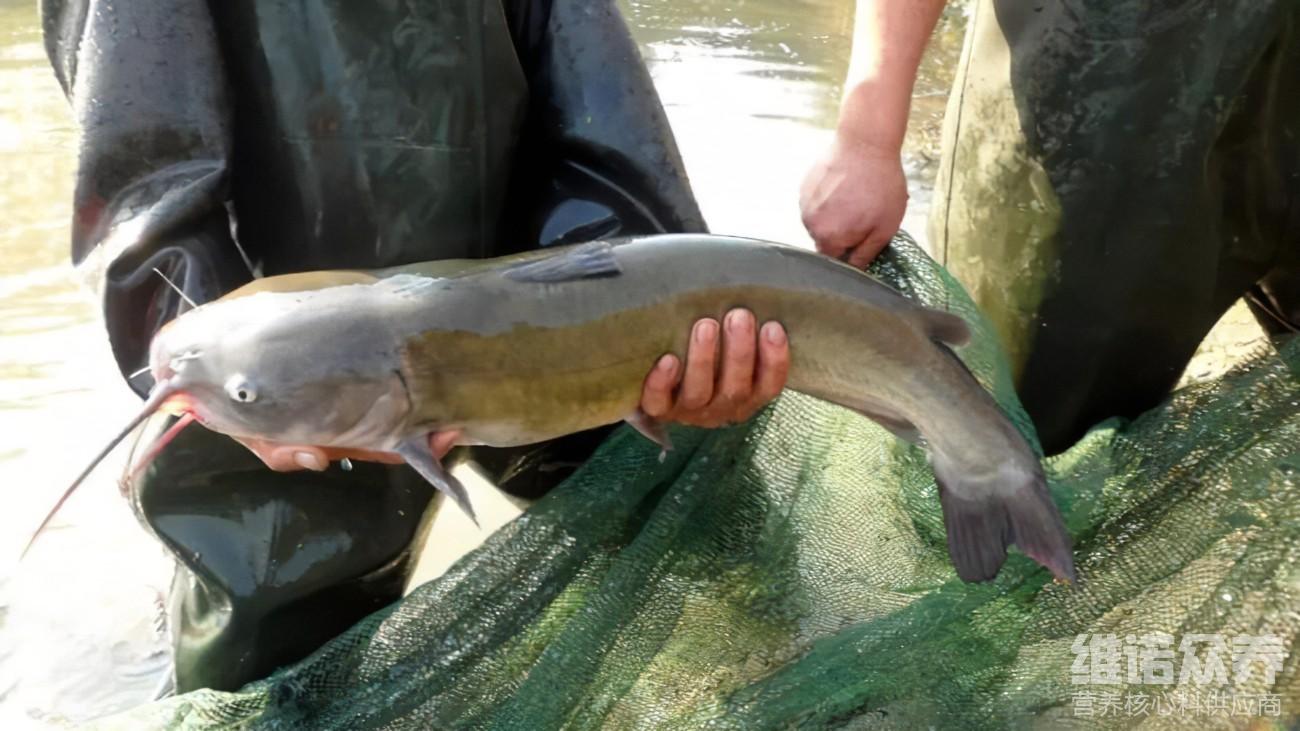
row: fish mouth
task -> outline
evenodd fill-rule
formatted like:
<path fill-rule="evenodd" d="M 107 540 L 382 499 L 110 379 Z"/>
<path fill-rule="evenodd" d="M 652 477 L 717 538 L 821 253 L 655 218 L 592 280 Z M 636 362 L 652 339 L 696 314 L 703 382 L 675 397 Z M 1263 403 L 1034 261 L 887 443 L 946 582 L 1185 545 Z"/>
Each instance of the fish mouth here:
<path fill-rule="evenodd" d="M 198 408 L 199 402 L 191 394 L 172 388 L 170 394 L 164 397 L 155 411 L 180 418 L 151 444 L 147 452 L 128 467 L 128 481 L 134 481 L 162 452 L 179 434 L 183 429 L 193 423 L 198 423 L 206 426 L 207 422 Z"/>
<path fill-rule="evenodd" d="M 168 411 L 166 412 L 178 416 L 178 420 L 150 445 L 148 451 L 132 465 L 128 467 L 127 477 L 121 489 L 126 492 L 129 486 L 187 426 L 198 420 L 195 411 L 182 411 L 178 413 Z"/>
<path fill-rule="evenodd" d="M 187 393 L 178 390 L 173 392 L 161 401 L 157 409 L 160 412 L 175 416 L 182 416 L 189 415 L 203 423 L 197 412 L 197 400 Z"/>

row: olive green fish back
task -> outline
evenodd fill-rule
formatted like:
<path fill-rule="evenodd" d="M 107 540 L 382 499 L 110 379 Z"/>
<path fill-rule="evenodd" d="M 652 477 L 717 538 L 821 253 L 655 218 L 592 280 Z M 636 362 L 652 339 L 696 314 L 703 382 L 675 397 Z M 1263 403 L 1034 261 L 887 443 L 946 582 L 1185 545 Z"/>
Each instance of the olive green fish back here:
<path fill-rule="evenodd" d="M 976 586 L 959 582 L 948 559 L 934 479 L 925 457 L 859 415 L 791 393 L 748 424 L 720 431 L 674 430 L 675 450 L 660 464 L 657 447 L 624 427 L 573 477 L 441 577 L 361 623 L 308 658 L 236 693 L 194 692 L 101 721 L 105 728 L 419 729 L 878 728 L 1133 727 L 1233 727 L 1255 716 L 1265 728 L 1293 723 L 1300 701 L 1293 647 L 1300 618 L 1300 344 L 1294 339 L 1213 382 L 1186 389 L 1133 423 L 1106 423 L 1046 467 L 1075 542 L 1079 584 L 1060 586 L 1027 558 L 1014 553 L 996 582 Z M 1171 685 L 1106 674 L 1113 643 L 1155 634 L 1222 637 L 1275 636 L 1286 656 L 1268 680 L 1262 658 L 1220 685 L 1192 677 Z M 1002 351 L 959 285 L 901 235 L 874 273 L 922 303 L 959 313 L 972 324 L 973 342 L 959 353 L 1028 436 L 1033 433 L 1015 398 Z M 1189 707 L 1192 695 L 1231 699 Z"/>

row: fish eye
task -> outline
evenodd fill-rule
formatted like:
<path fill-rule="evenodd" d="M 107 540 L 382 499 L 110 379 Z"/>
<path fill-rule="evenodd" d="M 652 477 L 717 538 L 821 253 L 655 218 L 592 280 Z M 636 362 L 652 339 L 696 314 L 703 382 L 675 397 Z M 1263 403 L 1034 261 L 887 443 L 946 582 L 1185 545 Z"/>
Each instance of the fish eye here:
<path fill-rule="evenodd" d="M 241 375 L 235 375 L 230 378 L 225 385 L 225 389 L 228 396 L 233 400 L 240 403 L 250 403 L 256 400 L 257 396 L 256 390 L 252 384 Z"/>

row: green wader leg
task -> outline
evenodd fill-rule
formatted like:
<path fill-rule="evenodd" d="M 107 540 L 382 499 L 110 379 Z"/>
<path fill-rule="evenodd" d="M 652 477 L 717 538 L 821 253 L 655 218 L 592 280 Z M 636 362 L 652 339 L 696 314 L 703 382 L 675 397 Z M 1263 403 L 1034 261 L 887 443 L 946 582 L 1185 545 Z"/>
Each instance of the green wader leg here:
<path fill-rule="evenodd" d="M 273 473 L 243 446 L 226 437 L 193 425 L 181 433 L 146 473 L 133 492 L 138 512 L 180 561 L 171 593 L 170 622 L 175 650 L 175 686 L 182 691 L 198 688 L 234 689 L 304 655 L 399 596 L 409 567 L 409 546 L 433 490 L 408 469 L 358 463 L 348 472 L 335 463 L 325 472 Z"/>
<path fill-rule="evenodd" d="M 181 434 L 135 483 L 132 493 L 138 515 L 179 560 L 171 612 L 178 690 L 232 690 L 298 660 L 367 615 L 398 598 L 409 572 L 412 544 L 433 491 L 410 468 L 359 464 L 345 472 L 337 463 L 324 472 L 273 473 L 235 441 L 193 425 Z M 611 1 L 561 0 L 553 5 L 542 67 L 531 78 L 529 119 L 510 176 L 487 174 L 483 180 L 441 176 L 417 145 L 375 146 L 373 194 L 377 211 L 393 207 L 445 217 L 428 226 L 437 231 L 501 230 L 502 234 L 479 241 L 486 256 L 610 235 L 704 230 L 663 112 L 629 35 Z M 598 429 L 541 445 L 509 450 L 473 449 L 467 452 L 503 490 L 536 498 L 563 480 L 594 450 L 609 429 Z M 510 50 L 505 58 L 479 59 L 487 69 L 466 62 L 463 90 L 439 83 L 433 106 L 482 97 L 487 83 L 495 101 L 484 113 L 513 116 L 513 99 L 489 71 L 508 77 L 516 56 L 497 14 L 490 14 L 481 31 L 494 35 L 481 47 Z M 361 34 L 361 70 L 347 78 L 381 83 L 382 73 L 370 71 L 372 40 L 396 37 L 391 31 L 376 32 L 380 9 L 335 1 L 321 6 L 336 12 L 336 35 L 345 25 Z M 481 185 L 484 200 L 496 200 L 507 176 L 517 179 L 499 221 L 479 222 L 473 206 L 422 200 L 430 181 L 466 189 Z M 394 236 L 378 240 L 392 244 L 434 241 L 415 258 L 457 258 L 465 252 L 439 250 L 436 236 L 398 237 L 407 222 L 400 216 L 379 216 Z M 351 237 L 362 250 L 320 252 L 320 257 L 364 267 L 374 235 Z M 469 145 L 480 139 L 482 128 L 450 126 L 446 134 L 461 133 L 453 142 Z M 295 48 L 285 63 L 292 71 L 310 48 Z M 306 159 L 308 171 L 335 158 L 322 153 Z M 303 251 L 278 251 L 287 268 Z M 409 88 L 370 90 L 402 98 Z M 267 5 L 267 9 L 290 12 L 298 5 Z M 506 120 L 492 118 L 488 127 L 507 128 Z M 437 10 L 438 4 L 415 3 L 409 7 Z M 384 107 L 365 107 L 365 114 L 382 114 Z M 343 221 L 350 218 L 347 210 L 330 210 Z M 484 8 L 499 10 L 495 0 L 485 0 Z M 387 8 L 401 15 L 406 4 Z"/>
<path fill-rule="evenodd" d="M 934 253 L 968 289 L 995 324 L 1012 358 L 1020 394 L 1049 454 L 1066 449 L 1092 425 L 1113 415 L 1132 417 L 1163 400 L 1206 333 L 1228 307 L 1264 277 L 1277 309 L 1296 313 L 1296 303 L 1280 302 L 1298 281 L 1293 257 L 1300 240 L 1300 48 L 1297 42 L 1297 5 L 1287 0 L 1218 4 L 1170 0 L 1087 0 L 1065 3 L 1027 3 L 1020 0 L 976 0 L 945 124 L 943 157 L 931 222 Z"/>

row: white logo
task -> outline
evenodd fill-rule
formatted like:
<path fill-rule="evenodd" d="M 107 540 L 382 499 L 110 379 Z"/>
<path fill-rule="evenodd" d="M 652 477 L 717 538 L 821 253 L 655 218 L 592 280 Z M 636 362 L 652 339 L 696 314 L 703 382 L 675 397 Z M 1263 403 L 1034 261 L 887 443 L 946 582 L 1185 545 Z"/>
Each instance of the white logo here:
<path fill-rule="evenodd" d="M 1076 685 L 1101 686 L 1073 693 L 1073 714 L 1080 717 L 1157 716 L 1280 716 L 1281 698 L 1275 693 L 1237 693 L 1236 687 L 1270 687 L 1289 653 L 1281 637 L 1273 635 L 1240 635 L 1229 638 L 1219 634 L 1188 634 L 1178 640 L 1172 635 L 1157 632 L 1141 635 L 1081 634 L 1072 643 L 1071 682 Z M 1134 691 L 1116 686 L 1157 686 Z"/>

